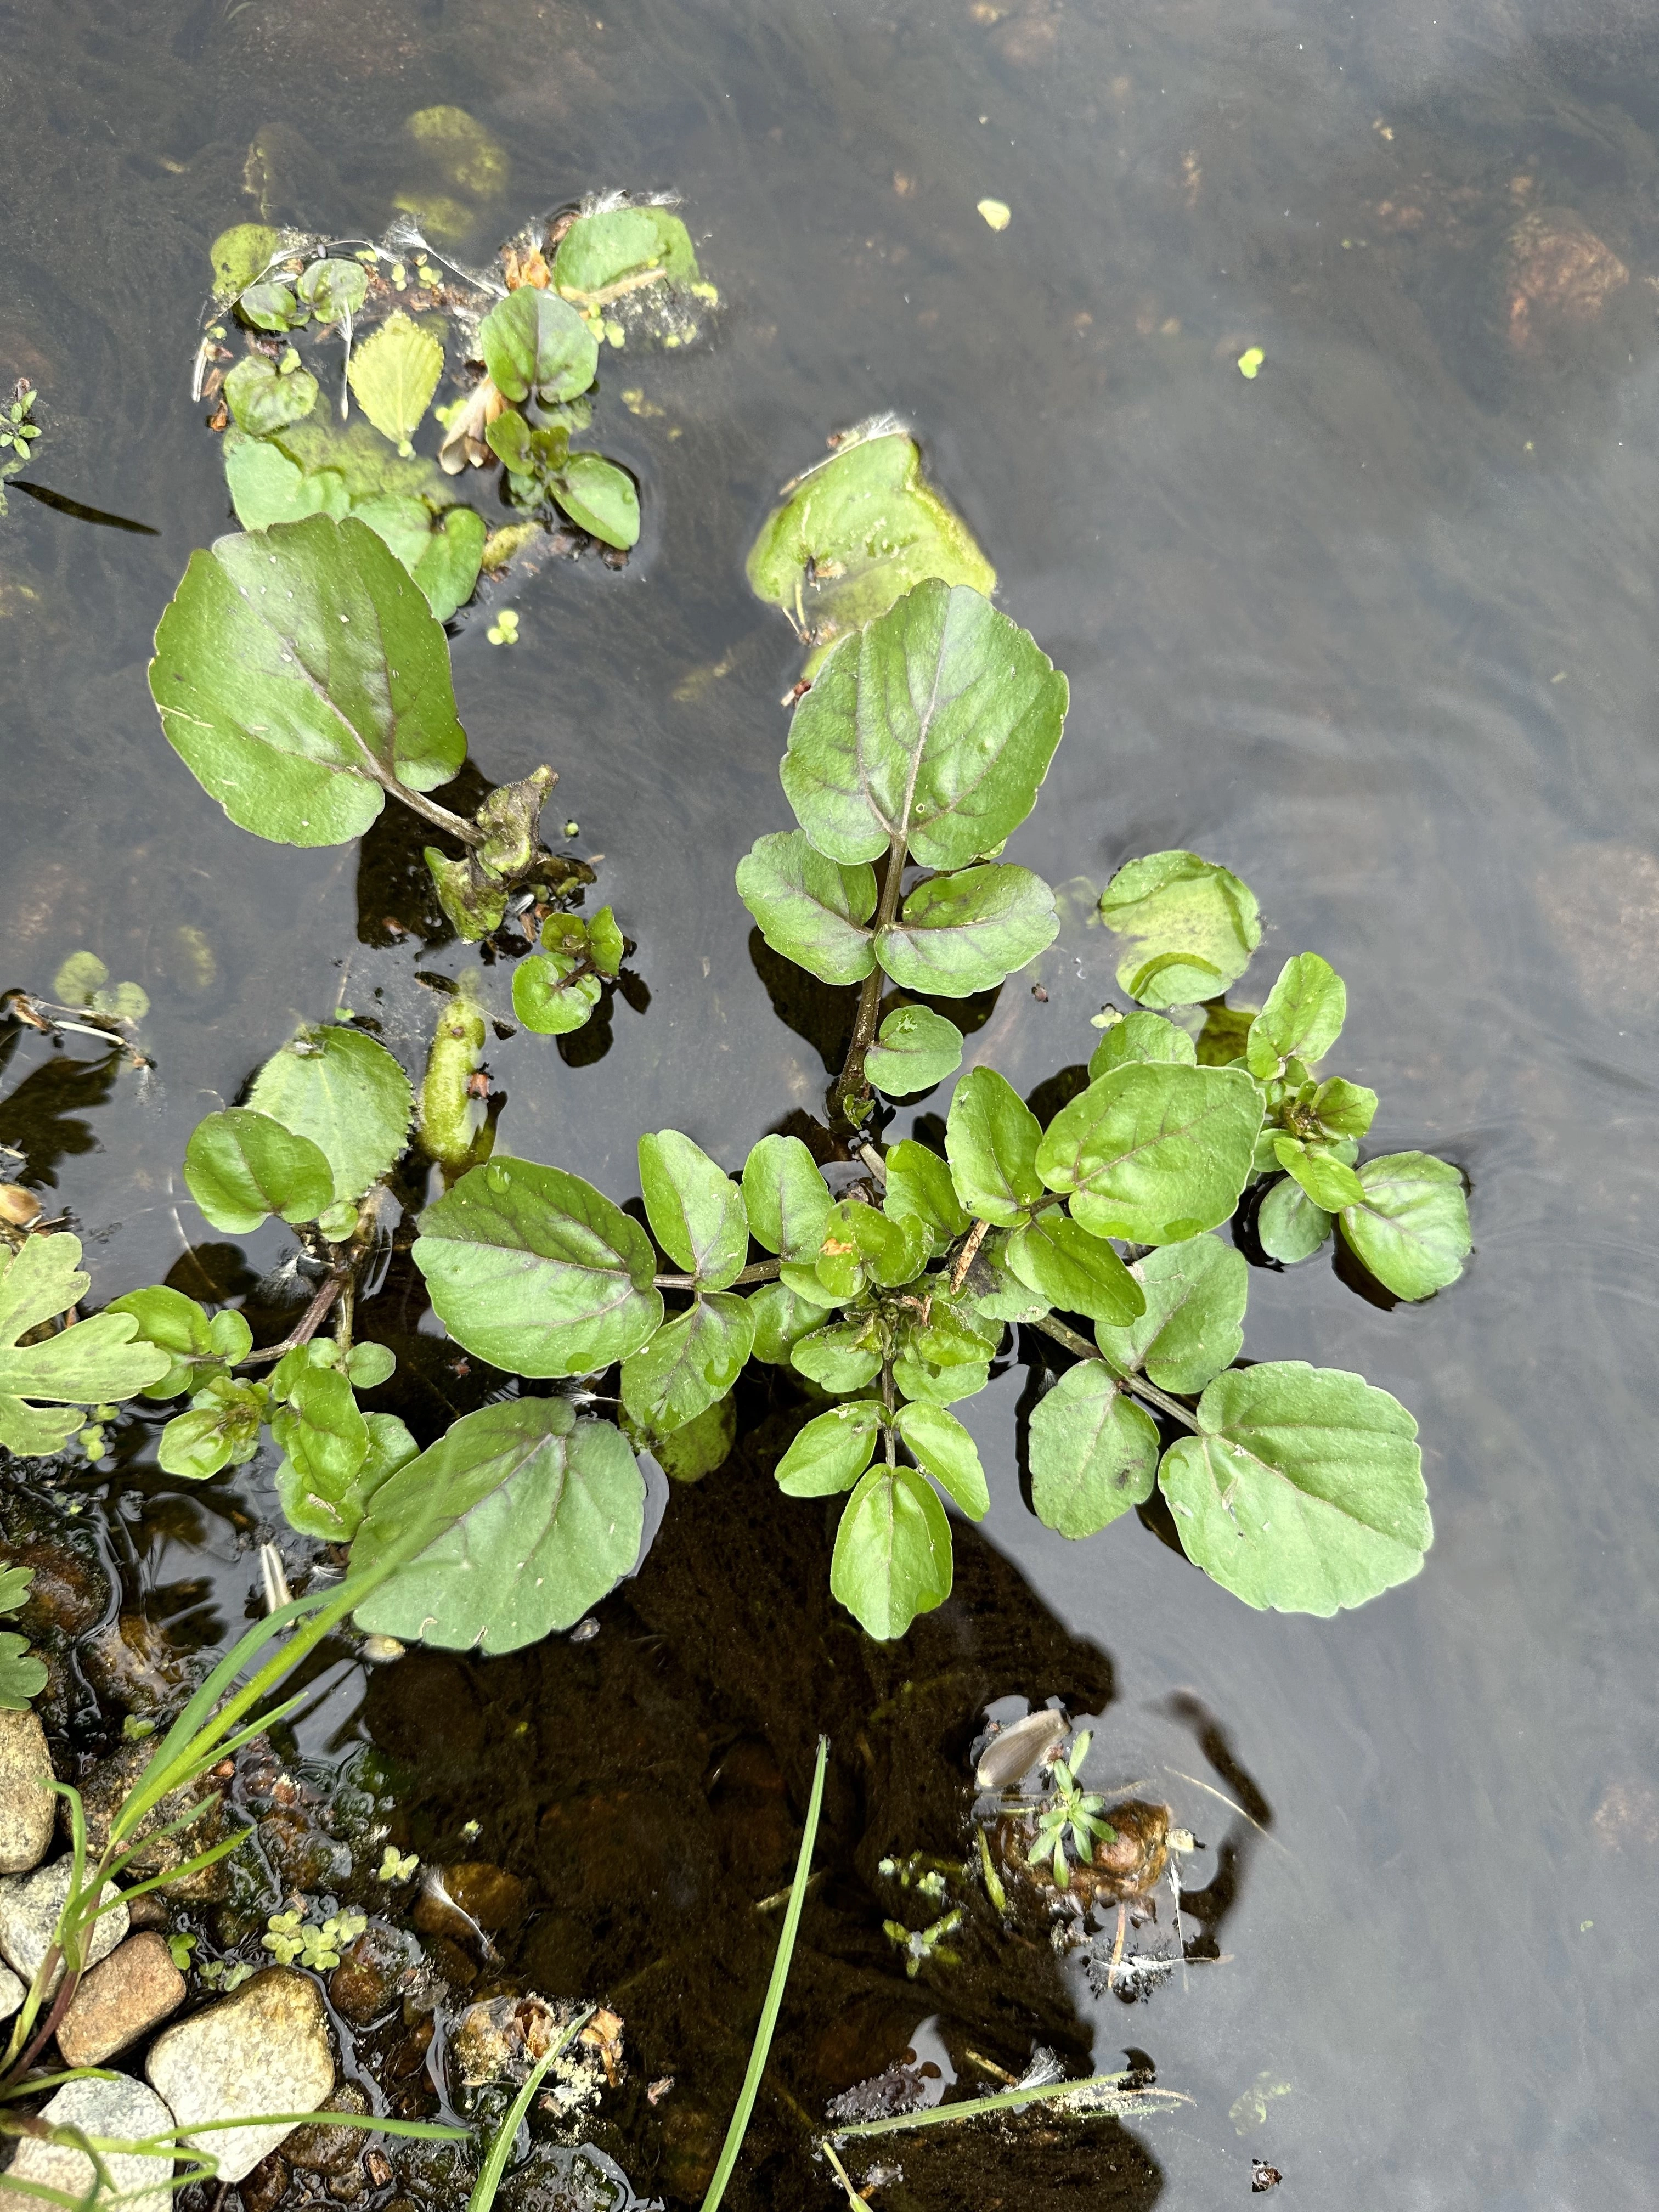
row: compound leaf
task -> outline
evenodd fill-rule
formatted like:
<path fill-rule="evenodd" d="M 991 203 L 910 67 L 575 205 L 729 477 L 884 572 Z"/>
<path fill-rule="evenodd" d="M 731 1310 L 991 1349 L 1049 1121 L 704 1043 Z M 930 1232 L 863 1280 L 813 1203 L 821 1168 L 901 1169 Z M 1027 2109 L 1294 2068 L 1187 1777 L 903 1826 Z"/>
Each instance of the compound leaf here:
<path fill-rule="evenodd" d="M 829 1188 L 808 1148 L 799 1138 L 774 1134 L 763 1138 L 751 1149 L 742 1176 L 743 1198 L 751 1235 L 767 1249 L 789 1261 L 811 1261 L 817 1256 L 832 1200 Z"/>
<path fill-rule="evenodd" d="M 161 1379 L 170 1365 L 170 1354 L 138 1337 L 139 1320 L 131 1313 L 105 1313 L 78 1322 L 32 1345 L 21 1346 L 18 1339 L 73 1307 L 89 1288 L 89 1278 L 79 1269 L 82 1247 L 72 1234 L 33 1235 L 0 1264 L 0 1445 L 21 1456 L 45 1456 L 57 1450 L 69 1434 L 84 1425 L 82 1407 L 126 1399 Z"/>
<path fill-rule="evenodd" d="M 624 550 L 636 544 L 641 528 L 637 486 L 625 470 L 595 453 L 582 452 L 571 454 L 565 465 L 552 480 L 554 494 L 560 507 L 579 526 L 603 543 Z"/>
<path fill-rule="evenodd" d="M 1134 1062 L 1149 1062 L 1194 1066 L 1197 1060 L 1196 1047 L 1191 1035 L 1159 1014 L 1139 1009 L 1116 1021 L 1105 1031 L 1087 1063 L 1091 1083 L 1119 1066 Z"/>

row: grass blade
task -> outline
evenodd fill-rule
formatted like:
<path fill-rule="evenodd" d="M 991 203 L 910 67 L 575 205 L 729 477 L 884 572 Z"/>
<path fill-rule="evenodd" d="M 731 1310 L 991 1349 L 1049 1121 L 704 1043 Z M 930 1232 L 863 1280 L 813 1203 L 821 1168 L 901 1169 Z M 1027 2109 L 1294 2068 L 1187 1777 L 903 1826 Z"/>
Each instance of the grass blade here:
<path fill-rule="evenodd" d="M 590 2005 L 568 2023 L 542 2057 L 536 2062 L 498 2129 L 468 2204 L 467 2212 L 489 2212 L 517 2136 L 537 2089 L 555 2060 L 592 2016 L 595 2008 Z"/>
<path fill-rule="evenodd" d="M 811 1873 L 811 1864 L 821 1812 L 829 1748 L 828 1738 L 820 1737 L 814 1777 L 798 1863 L 770 1980 L 741 2092 L 714 2174 L 702 2203 L 702 2212 L 716 2212 L 738 2157 L 769 2052 L 774 2030 L 781 2009 Z"/>
<path fill-rule="evenodd" d="M 874 2121 L 849 2123 L 830 2130 L 835 2142 L 871 2137 L 1012 2112 L 1038 2102 L 1059 2102 L 1075 2098 L 1086 2099 L 1079 2115 L 1117 2114 L 1159 2109 L 1191 2100 L 1178 2092 L 1152 2087 L 1138 2089 L 1126 2086 L 1133 2077 L 1125 2072 L 1008 2090 L 975 2099 L 940 2105 Z"/>

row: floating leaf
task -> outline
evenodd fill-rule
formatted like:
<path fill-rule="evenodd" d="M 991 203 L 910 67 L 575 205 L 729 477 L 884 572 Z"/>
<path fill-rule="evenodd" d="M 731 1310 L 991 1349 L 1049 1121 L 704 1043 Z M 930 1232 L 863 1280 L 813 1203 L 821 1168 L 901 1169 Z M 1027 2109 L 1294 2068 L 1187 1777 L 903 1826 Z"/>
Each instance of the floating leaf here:
<path fill-rule="evenodd" d="M 1112 1246 L 1053 1208 L 1040 1213 L 1011 1236 L 1004 1257 L 1014 1276 L 1054 1308 L 1080 1314 L 1097 1322 L 1121 1324 L 1132 1322 L 1144 1310 L 1146 1301 L 1139 1284 Z"/>
<path fill-rule="evenodd" d="M 261 1070 L 249 1093 L 248 1106 L 313 1144 L 326 1158 L 333 1176 L 335 1198 L 354 1201 L 387 1173 L 405 1148 L 414 1108 L 412 1086 L 395 1057 L 372 1037 L 342 1023 L 304 1026 Z"/>
<path fill-rule="evenodd" d="M 775 1470 L 779 1488 L 790 1497 L 813 1497 L 836 1494 L 852 1489 L 871 1462 L 882 1426 L 882 1407 L 875 1401 L 863 1400 L 834 1408 L 807 1423 L 794 1437 Z"/>
<path fill-rule="evenodd" d="M 641 1136 L 638 1154 L 641 1192 L 652 1231 L 676 1265 L 696 1275 L 700 1289 L 720 1291 L 736 1277 L 746 1261 L 750 1230 L 743 1192 L 696 1144 L 676 1130 Z"/>
<path fill-rule="evenodd" d="M 883 615 L 918 583 L 929 578 L 989 594 L 997 578 L 967 526 L 923 473 L 920 448 L 906 432 L 886 426 L 843 441 L 835 455 L 784 488 L 781 503 L 763 525 L 748 556 L 747 577 L 757 595 L 803 623 L 816 642 L 805 672 L 812 676 L 832 646 L 849 632 Z"/>
<path fill-rule="evenodd" d="M 689 1310 L 663 1325 L 643 1347 L 623 1361 L 620 1390 L 624 1407 L 634 1420 L 667 1436 L 697 1417 L 732 1389 L 753 1348 L 754 1322 L 747 1300 L 732 1293 L 701 1294 Z"/>
<path fill-rule="evenodd" d="M 1036 1169 L 1042 1127 L 1005 1079 L 994 1070 L 981 1066 L 972 1069 L 955 1087 L 947 1122 L 945 1144 L 952 1182 L 962 1207 L 971 1216 L 1003 1226 L 1017 1225 L 1044 1196 L 1043 1182 Z"/>
<path fill-rule="evenodd" d="M 860 1480 L 842 1513 L 831 1559 L 831 1591 L 872 1638 L 885 1641 L 903 1635 L 917 1613 L 935 1608 L 949 1596 L 953 1579 L 950 1523 L 933 1488 L 922 1476 L 906 1468 L 872 1467 Z"/>
<path fill-rule="evenodd" d="M 412 438 L 429 405 L 443 369 L 444 350 L 438 340 L 399 311 L 393 313 L 354 353 L 348 375 L 352 392 L 370 422 L 405 456 L 413 453 Z"/>
<path fill-rule="evenodd" d="M 750 1234 L 768 1250 L 790 1261 L 811 1261 L 818 1251 L 832 1200 L 824 1179 L 805 1144 L 798 1138 L 774 1134 L 763 1138 L 750 1152 L 743 1172 L 742 1192 Z"/>
<path fill-rule="evenodd" d="M 1259 912 L 1254 895 L 1231 872 L 1187 851 L 1160 852 L 1127 863 L 1116 872 L 1100 899 L 1100 915 L 1109 928 L 1130 940 L 1115 971 L 1120 987 L 1148 1006 L 1161 1007 L 1215 999 L 1243 973 L 1261 935 Z"/>
<path fill-rule="evenodd" d="M 1288 1176 L 1274 1181 L 1263 1197 L 1256 1214 L 1256 1235 L 1266 1255 L 1288 1267 L 1314 1255 L 1331 1234 L 1334 1217 L 1315 1203 L 1296 1181 Z"/>
<path fill-rule="evenodd" d="M 536 955 L 520 963 L 514 971 L 512 992 L 514 1013 L 526 1028 L 542 1035 L 569 1034 L 586 1024 L 603 995 L 600 977 L 573 959 L 562 955 Z"/>
<path fill-rule="evenodd" d="M 1053 894 L 1043 880 L 1022 867 L 990 863 L 929 878 L 908 895 L 899 920 L 875 934 L 875 953 L 885 972 L 905 988 L 949 997 L 965 996 L 998 986 L 1009 973 L 1024 966 L 1052 942 L 1059 929 Z"/>
<path fill-rule="evenodd" d="M 1196 1047 L 1188 1033 L 1158 1013 L 1138 1010 L 1118 1020 L 1107 1029 L 1088 1062 L 1088 1074 L 1091 1083 L 1121 1066 L 1139 1062 L 1194 1066 L 1197 1061 Z"/>
<path fill-rule="evenodd" d="M 310 263 L 299 276 L 295 288 L 298 299 L 308 307 L 319 325 L 348 325 L 362 307 L 367 290 L 367 270 L 356 259 L 325 258 Z"/>
<path fill-rule="evenodd" d="M 1097 1325 L 1096 1339 L 1110 1365 L 1123 1376 L 1143 1370 L 1158 1387 L 1176 1392 L 1197 1392 L 1237 1358 L 1242 1346 L 1248 1293 L 1248 1266 L 1242 1254 L 1209 1234 L 1156 1249 L 1134 1264 L 1132 1273 L 1145 1293 L 1144 1312 L 1127 1326 Z"/>
<path fill-rule="evenodd" d="M 617 465 L 590 452 L 572 453 L 553 481 L 554 496 L 569 518 L 600 542 L 624 550 L 636 544 L 641 530 L 638 490 L 633 478 Z"/>
<path fill-rule="evenodd" d="M 924 1006 L 903 1006 L 884 1017 L 876 1042 L 867 1049 L 864 1070 L 870 1084 L 890 1097 L 913 1097 L 929 1089 L 954 1073 L 960 1065 L 963 1040 L 955 1024 Z"/>
<path fill-rule="evenodd" d="M 1082 1360 L 1066 1371 L 1041 1401 L 1030 1416 L 1029 1448 L 1033 1508 L 1044 1524 L 1068 1539 L 1091 1536 L 1152 1494 L 1158 1464 L 1160 1440 L 1155 1422 L 1122 1390 L 1101 1361 Z"/>
<path fill-rule="evenodd" d="M 1037 1157 L 1037 1168 L 1048 1188 L 1072 1194 L 1072 1215 L 1097 1234 L 1155 1244 L 1175 1243 L 1218 1225 L 1233 1212 L 1249 1173 L 1262 1110 L 1261 1091 L 1243 1071 L 1136 1062 L 1114 1070 L 1061 1109 L 1044 1136 Z"/>
<path fill-rule="evenodd" d="M 455 715 L 447 638 L 408 574 L 374 532 L 353 519 L 337 524 L 319 515 L 262 532 L 221 538 L 210 554 L 197 550 L 159 628 L 149 678 L 168 741 L 236 823 L 270 840 L 306 846 L 345 842 L 362 835 L 380 814 L 390 779 L 423 793 L 452 779 L 465 757 L 465 736 Z"/>
<path fill-rule="evenodd" d="M 669 280 L 689 283 L 700 281 L 701 273 L 690 235 L 683 221 L 668 208 L 648 205 L 618 207 L 578 217 L 563 235 L 550 270 L 554 286 L 562 293 L 584 298 L 607 292 L 630 277 L 659 268 Z"/>
<path fill-rule="evenodd" d="M 328 1159 L 317 1145 L 263 1111 L 234 1109 L 208 1115 L 195 1127 L 186 1146 L 183 1172 L 192 1198 L 210 1225 L 234 1236 L 251 1233 L 272 1214 L 295 1224 L 313 1221 L 335 1200 L 334 1180 Z"/>
<path fill-rule="evenodd" d="M 168 1353 L 138 1338 L 138 1321 L 133 1315 L 106 1313 L 79 1322 L 27 1346 L 17 1340 L 76 1305 L 90 1285 L 79 1266 L 82 1247 L 71 1234 L 30 1236 L 17 1252 L 0 1255 L 0 1445 L 20 1456 L 44 1456 L 58 1450 L 70 1434 L 85 1423 L 82 1407 L 125 1400 L 159 1380 L 170 1364 Z"/>
<path fill-rule="evenodd" d="M 262 437 L 304 418 L 313 413 L 319 390 L 315 378 L 301 368 L 284 376 L 262 355 L 249 355 L 234 364 L 224 380 L 223 392 L 237 425 L 250 435 Z"/>
<path fill-rule="evenodd" d="M 1422 1299 L 1458 1279 L 1472 1244 L 1462 1176 L 1452 1164 L 1418 1151 L 1370 1159 L 1357 1172 L 1364 1202 L 1350 1205 L 1338 1215 L 1343 1237 L 1369 1271 L 1395 1296 L 1407 1300 Z"/>
<path fill-rule="evenodd" d="M 837 649 L 793 713 L 781 775 L 787 794 L 813 845 L 843 864 L 874 860 L 902 836 L 914 859 L 932 868 L 955 868 L 996 848 L 1029 813 L 1061 735 L 1068 695 L 1066 682 L 1030 637 L 975 590 L 933 580 L 920 583 L 887 612 Z"/>
<path fill-rule="evenodd" d="M 480 327 L 478 341 L 489 377 L 499 392 L 509 401 L 520 402 L 532 398 L 546 408 L 575 398 L 592 384 L 598 364 L 598 343 L 575 308 L 550 292 L 522 286 L 494 306 Z"/>
<path fill-rule="evenodd" d="M 803 831 L 763 835 L 737 867 L 737 889 L 771 948 L 828 984 L 855 984 L 871 973 L 876 962 L 868 922 L 878 902 L 873 872 L 866 865 L 842 866 L 817 851 Z"/>
<path fill-rule="evenodd" d="M 363 1571 L 429 1519 L 454 1524 L 359 1606 L 355 1620 L 366 1631 L 441 1646 L 497 1653 L 516 1650 L 572 1626 L 634 1565 L 642 1531 L 644 1486 L 636 1462 L 619 1431 L 608 1422 L 576 1422 L 568 1401 L 539 1397 L 507 1401 L 459 1418 L 440 1442 L 393 1474 L 374 1492 L 353 1547 L 352 1568 Z"/>
<path fill-rule="evenodd" d="M 1245 1054 L 1249 1072 L 1260 1080 L 1271 1080 L 1284 1074 L 1285 1062 L 1293 1057 L 1310 1066 L 1332 1048 L 1340 1033 L 1346 1013 L 1346 986 L 1329 964 L 1316 953 L 1302 953 L 1287 959 L 1260 1015 L 1252 1023 Z"/>
<path fill-rule="evenodd" d="M 939 1404 L 920 1401 L 901 1406 L 893 1423 L 899 1436 L 922 1470 L 938 1482 L 963 1511 L 976 1521 L 989 1510 L 989 1496 L 982 1466 L 971 1434 L 957 1419 Z"/>
<path fill-rule="evenodd" d="M 282 246 L 279 233 L 262 224 L 246 223 L 231 227 L 216 236 L 210 250 L 213 270 L 214 298 L 227 302 L 235 298 L 264 275 Z"/>
<path fill-rule="evenodd" d="M 647 1341 L 662 1321 L 663 1300 L 654 1286 L 656 1255 L 644 1231 L 591 1185 L 556 1168 L 499 1157 L 470 1171 L 422 1215 L 412 1256 L 426 1278 L 435 1313 L 465 1349 L 510 1371 L 537 1376 L 582 1374 L 625 1358 Z"/>
<path fill-rule="evenodd" d="M 1395 1399 L 1351 1373 L 1279 1361 L 1224 1374 L 1208 1385 L 1198 1408 L 1199 1434 L 1176 1443 L 1165 1455 L 1158 1478 L 1188 1554 L 1205 1571 L 1252 1606 L 1324 1615 L 1362 1603 L 1419 1572 L 1432 1535 L 1413 1419 Z"/>
<path fill-rule="evenodd" d="M 280 334 L 303 325 L 310 316 L 287 283 L 276 281 L 257 283 L 243 291 L 235 304 L 238 315 L 252 327 Z"/>

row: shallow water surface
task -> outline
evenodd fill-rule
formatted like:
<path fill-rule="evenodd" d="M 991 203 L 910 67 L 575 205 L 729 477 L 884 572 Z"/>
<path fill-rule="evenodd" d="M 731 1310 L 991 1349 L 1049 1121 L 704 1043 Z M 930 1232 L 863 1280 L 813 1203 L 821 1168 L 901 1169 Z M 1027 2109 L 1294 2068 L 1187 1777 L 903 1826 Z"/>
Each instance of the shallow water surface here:
<path fill-rule="evenodd" d="M 1245 1352 L 1353 1367 L 1422 1422 L 1437 1540 L 1420 1579 L 1333 1622 L 1258 1616 L 1132 1519 L 1071 1547 L 1022 1502 L 1018 1443 L 1033 1368 L 1022 1356 L 973 1407 L 994 1507 L 979 1536 L 958 1524 L 958 1593 L 907 1645 L 863 1644 L 823 1588 L 834 1512 L 780 1501 L 762 1401 L 738 1457 L 672 1498 L 654 1552 L 600 1613 L 601 1634 L 493 1662 L 420 1654 L 374 1675 L 345 1663 L 306 1745 L 371 1743 L 404 1765 L 412 1835 L 441 1859 L 491 1857 L 533 1886 L 520 1964 L 544 1988 L 608 1993 L 637 2039 L 635 2065 L 680 2080 L 608 2146 L 643 2189 L 673 2194 L 740 2075 L 773 1939 L 751 1900 L 786 1881 L 820 1728 L 835 1738 L 823 1881 L 736 2203 L 829 2204 L 786 2101 L 823 2102 L 910 2048 L 1109 2065 L 1127 2049 L 1192 2100 L 1127 2129 L 1061 2127 L 955 2152 L 936 2134 L 878 2195 L 889 2207 L 975 2202 L 1209 2208 L 1249 2194 L 1253 2156 L 1307 2206 L 1638 2207 L 1659 2143 L 1642 1902 L 1659 1865 L 1651 1422 L 1659 757 L 1654 738 L 1659 32 L 1614 1 L 610 6 L 532 0 L 122 0 L 0 9 L 0 377 L 34 380 L 46 433 L 30 476 L 154 536 L 89 525 L 14 490 L 0 524 L 0 697 L 8 733 L 0 984 L 41 989 L 83 945 L 154 1000 L 144 1079 L 9 1035 L 0 1134 L 83 1234 L 98 1297 L 173 1277 L 249 1287 L 281 1263 L 276 1234 L 194 1260 L 178 1162 L 189 1130 L 300 1018 L 362 1007 L 416 1065 L 432 994 L 416 972 L 472 957 L 385 928 L 395 825 L 362 854 L 258 844 L 228 823 L 167 751 L 144 683 L 152 628 L 192 549 L 226 524 L 218 456 L 187 397 L 207 245 L 252 211 L 374 231 L 405 178 L 403 118 L 463 101 L 514 165 L 475 251 L 531 211 L 607 184 L 673 187 L 726 304 L 712 347 L 627 364 L 661 414 L 606 415 L 607 447 L 641 476 L 647 534 L 635 558 L 550 564 L 524 586 L 520 646 L 498 652 L 472 625 L 457 642 L 457 690 L 474 761 L 493 781 L 556 767 L 563 817 L 631 937 L 650 1003 L 619 1004 L 600 1056 L 525 1035 L 492 1048 L 502 1143 L 635 1191 L 634 1141 L 677 1125 L 730 1164 L 791 1111 L 821 1102 L 814 1010 L 769 994 L 731 872 L 761 831 L 784 826 L 779 705 L 799 664 L 787 625 L 749 596 L 743 554 L 778 484 L 823 452 L 827 432 L 890 407 L 914 425 L 1029 627 L 1073 687 L 1068 736 L 1012 857 L 1097 890 L 1122 859 L 1166 845 L 1224 860 L 1256 890 L 1258 998 L 1281 959 L 1321 950 L 1348 980 L 1343 1068 L 1384 1102 L 1370 1146 L 1455 1159 L 1470 1177 L 1476 1255 L 1464 1281 L 1418 1309 L 1358 1296 L 1326 1260 L 1255 1271 Z M 1055 1696 L 1097 1716 L 1102 1781 L 1151 1779 L 1206 1848 L 1185 1875 L 1209 1961 L 1130 2009 L 1042 1952 L 906 1978 L 881 1933 L 884 1853 L 957 1849 L 968 1746 L 988 1702 Z M 131 1601 L 228 1635 L 257 1582 L 250 1547 L 278 1510 L 258 1465 L 199 1491 L 129 1468 L 73 1484 Z M 1083 1060 L 1111 957 L 1078 917 L 1033 974 L 1014 978 L 970 1045 L 1024 1091 Z M 422 1340 L 412 1281 L 398 1273 L 368 1326 L 409 1350 Z M 419 1368 L 430 1425 L 455 1394 L 435 1357 Z M 994 195 L 1013 211 L 991 233 L 975 211 Z"/>

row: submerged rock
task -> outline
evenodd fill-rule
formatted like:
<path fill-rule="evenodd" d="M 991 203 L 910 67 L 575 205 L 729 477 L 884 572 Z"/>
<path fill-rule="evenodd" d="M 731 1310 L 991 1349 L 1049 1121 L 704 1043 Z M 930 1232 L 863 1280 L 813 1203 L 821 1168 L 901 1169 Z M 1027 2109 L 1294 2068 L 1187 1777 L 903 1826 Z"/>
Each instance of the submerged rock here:
<path fill-rule="evenodd" d="M 0 1875 L 16 1875 L 38 1866 L 51 1842 L 55 1802 L 52 1789 L 52 1769 L 40 1717 L 31 1710 L 0 1711 Z"/>
<path fill-rule="evenodd" d="M 41 2118 L 54 2124 L 76 2126 L 89 2136 L 142 2140 L 172 2129 L 174 2118 L 159 2096 L 142 2083 L 123 2075 L 110 2079 L 79 2081 L 64 2085 L 41 2109 Z M 25 2182 L 66 2192 L 76 2199 L 88 2197 L 97 2179 L 92 2160 L 78 2149 L 26 2138 L 20 2141 L 12 2164 L 0 2180 L 0 2203 L 12 2208 L 38 2207 L 43 2200 L 12 2185 Z M 103 2154 L 125 2212 L 169 2212 L 173 2162 L 171 2157 Z"/>
<path fill-rule="evenodd" d="M 325 2100 L 335 2082 L 335 2063 L 322 1996 L 313 1979 L 290 1968 L 275 1966 L 256 1975 L 232 1996 L 161 2034 L 149 2053 L 145 2068 L 150 2081 L 186 2130 L 209 2121 L 267 2112 L 313 2112 Z M 295 2124 L 251 2126 L 182 2137 L 187 2148 L 211 2152 L 218 2160 L 221 2181 L 238 2182 L 289 2136 Z"/>
<path fill-rule="evenodd" d="M 152 1930 L 131 1936 L 86 1975 L 79 1985 L 58 2030 L 58 2049 L 67 2067 L 95 2067 L 132 2045 L 177 2010 L 185 1999 L 187 1987 L 161 1935 Z"/>
<path fill-rule="evenodd" d="M 1597 320 L 1609 299 L 1629 283 L 1629 270 L 1620 258 L 1571 211 L 1539 209 L 1525 216 L 1511 230 L 1507 243 L 1507 297 L 1509 337 L 1513 349 L 1522 354 L 1539 352 L 1553 335 Z"/>
<path fill-rule="evenodd" d="M 0 1966 L 0 2020 L 9 2019 L 21 2005 L 27 1992 L 26 1984 L 8 1967 Z"/>
<path fill-rule="evenodd" d="M 54 1936 L 58 1919 L 69 1893 L 73 1870 L 73 1857 L 68 1855 L 32 1874 L 0 1879 L 0 1954 L 27 1982 L 40 1966 Z M 129 1933 L 127 1906 L 118 1903 L 92 1923 L 83 1966 L 89 1967 L 111 1954 Z M 63 1977 L 61 1965 L 51 1984 L 54 1990 Z M 106 1886 L 105 1899 L 117 1896 L 113 1885 Z"/>
<path fill-rule="evenodd" d="M 223 1832 L 223 1797 L 195 1782 L 168 1793 L 140 1822 L 136 1838 L 143 1844 L 129 1864 L 134 1878 L 167 1873 L 220 1840 Z M 145 1740 L 122 1744 L 95 1767 L 82 1786 L 89 1854 L 104 1850 L 112 1821 L 152 1757 L 155 1745 Z M 222 1861 L 165 1884 L 167 1892 L 191 1899 L 217 1900 L 227 1893 L 229 1873 Z M 187 1827 L 161 1835 L 155 1832 L 169 1826 L 206 1797 L 206 1809 Z"/>

